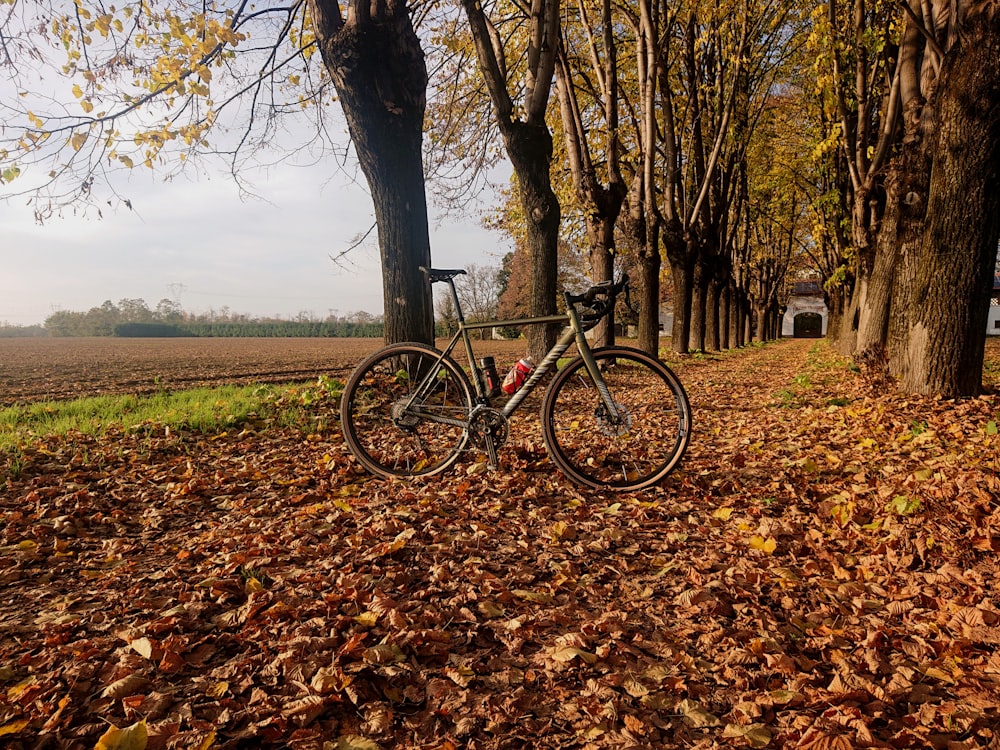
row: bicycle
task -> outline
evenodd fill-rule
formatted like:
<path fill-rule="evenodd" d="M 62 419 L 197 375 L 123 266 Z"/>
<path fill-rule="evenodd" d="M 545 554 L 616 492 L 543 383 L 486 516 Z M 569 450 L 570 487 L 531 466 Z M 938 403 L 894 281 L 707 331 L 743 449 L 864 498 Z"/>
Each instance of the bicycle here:
<path fill-rule="evenodd" d="M 443 351 L 421 343 L 402 343 L 386 346 L 360 363 L 347 379 L 339 412 L 348 449 L 369 472 L 384 477 L 429 477 L 450 468 L 469 445 L 485 452 L 491 470 L 498 469 L 498 452 L 509 436 L 509 418 L 574 343 L 578 355 L 557 370 L 544 395 L 541 410 L 544 443 L 551 460 L 571 479 L 586 487 L 615 491 L 639 490 L 654 485 L 675 469 L 687 448 L 691 430 L 691 409 L 681 382 L 663 362 L 637 349 L 619 346 L 591 349 L 584 333 L 606 316 L 623 290 L 628 300 L 628 278 L 596 284 L 580 295 L 564 293 L 565 314 L 478 322 L 465 322 L 454 281 L 465 270 L 420 268 L 432 282 L 449 284 L 459 327 Z M 566 327 L 556 343 L 500 409 L 491 405 L 498 394 L 487 386 L 484 368 L 477 367 L 470 332 L 480 328 L 564 323 Z M 461 341 L 471 370 L 467 373 L 452 356 Z"/>

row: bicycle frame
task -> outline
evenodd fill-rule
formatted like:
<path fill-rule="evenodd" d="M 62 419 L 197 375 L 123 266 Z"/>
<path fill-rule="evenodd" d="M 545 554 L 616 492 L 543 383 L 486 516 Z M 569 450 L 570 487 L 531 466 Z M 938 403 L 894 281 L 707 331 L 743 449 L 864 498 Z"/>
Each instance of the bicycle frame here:
<path fill-rule="evenodd" d="M 572 344 L 576 343 L 578 352 L 596 386 L 609 416 L 612 421 L 620 419 L 620 413 L 609 391 L 595 360 L 574 306 L 568 303 L 566 313 L 554 315 L 469 323 L 465 321 L 453 278 L 446 278 L 454 301 L 458 322 L 458 329 L 435 363 L 435 369 L 462 342 L 469 361 L 477 404 L 470 413 L 470 417 L 479 411 L 489 407 L 489 397 L 483 379 L 481 369 L 477 366 L 470 331 L 499 327 L 561 323 L 567 326 L 543 359 L 534 369 L 529 377 L 510 398 L 499 412 L 508 419 Z M 407 404 L 408 409 L 429 390 L 434 378 L 428 373 L 414 392 Z M 467 427 L 468 420 L 463 422 L 439 417 L 438 421 Z"/>

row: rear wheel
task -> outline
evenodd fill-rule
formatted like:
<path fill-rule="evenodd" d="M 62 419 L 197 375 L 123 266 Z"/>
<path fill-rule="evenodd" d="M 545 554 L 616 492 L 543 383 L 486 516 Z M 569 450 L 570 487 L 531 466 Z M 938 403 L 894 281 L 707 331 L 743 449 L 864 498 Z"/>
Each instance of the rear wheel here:
<path fill-rule="evenodd" d="M 448 356 L 438 362 L 442 352 L 417 342 L 390 346 L 381 350 L 362 362 L 348 378 L 342 397 L 340 410 L 342 429 L 349 449 L 366 469 L 382 477 L 405 477 L 428 476 L 441 472 L 454 464 L 469 438 L 467 424 L 472 402 L 472 391 L 467 376 L 457 363 Z"/>
<path fill-rule="evenodd" d="M 557 374 L 546 393 L 542 407 L 543 434 L 550 457 L 570 478 L 588 487 L 618 491 L 639 490 L 659 482 L 677 466 L 688 444 L 691 427 L 690 407 L 685 391 L 674 373 L 660 361 L 638 350 L 613 347 L 594 351 L 594 356 L 618 413 L 617 419 L 610 414 L 582 358 L 574 359 Z"/>

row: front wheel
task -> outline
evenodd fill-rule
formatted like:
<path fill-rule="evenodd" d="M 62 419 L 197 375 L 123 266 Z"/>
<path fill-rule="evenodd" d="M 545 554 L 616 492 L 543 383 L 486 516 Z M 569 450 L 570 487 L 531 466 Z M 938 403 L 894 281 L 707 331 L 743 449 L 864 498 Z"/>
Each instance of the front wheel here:
<path fill-rule="evenodd" d="M 433 348 L 417 342 L 388 346 L 364 360 L 348 378 L 342 395 L 340 411 L 342 429 L 349 449 L 367 470 L 382 477 L 407 477 L 430 476 L 448 468 L 456 461 L 469 439 L 468 418 L 472 403 L 471 387 L 465 373 L 455 361 Z"/>
<path fill-rule="evenodd" d="M 576 358 L 559 371 L 546 393 L 542 406 L 543 435 L 550 457 L 570 478 L 587 487 L 617 491 L 639 490 L 659 482 L 677 466 L 687 447 L 691 429 L 690 405 L 681 383 L 666 365 L 641 351 L 621 347 L 594 350 L 593 355 L 618 414 L 611 414 L 582 358 Z"/>

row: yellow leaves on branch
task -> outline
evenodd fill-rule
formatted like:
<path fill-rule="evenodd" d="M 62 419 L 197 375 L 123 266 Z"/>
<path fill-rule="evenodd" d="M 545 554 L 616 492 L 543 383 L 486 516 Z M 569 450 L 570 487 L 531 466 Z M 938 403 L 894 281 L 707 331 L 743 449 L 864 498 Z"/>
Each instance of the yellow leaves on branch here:
<path fill-rule="evenodd" d="M 227 54 L 215 54 L 228 47 L 235 47 L 248 37 L 231 28 L 231 14 L 227 13 L 224 22 L 200 13 L 187 18 L 169 13 L 162 22 L 163 27 L 159 34 L 144 33 L 136 35 L 135 46 L 140 47 L 150 44 L 158 44 L 165 54 L 159 56 L 144 85 L 150 92 L 175 85 L 178 93 L 208 97 L 212 73 L 208 66 L 210 56 L 215 56 L 214 64 L 221 65 Z"/>
<path fill-rule="evenodd" d="M 78 70 L 87 47 L 107 45 L 99 40 L 109 40 L 116 54 L 111 59 L 115 68 L 132 66 L 137 84 L 149 92 L 174 91 L 178 94 L 207 97 L 212 76 L 209 65 L 220 65 L 234 54 L 233 49 L 249 37 L 233 28 L 233 12 L 228 10 L 218 15 L 204 13 L 182 14 L 158 6 L 155 10 L 141 3 L 138 12 L 131 4 L 122 9 L 75 0 L 73 12 L 52 17 L 50 33 L 66 50 L 67 62 L 63 69 L 66 74 L 83 74 L 92 85 L 96 78 L 94 70 Z M 94 105 L 76 85 L 73 93 L 88 114 Z M 149 47 L 154 57 L 152 61 L 138 59 L 128 49 L 129 45 L 137 51 Z"/>
<path fill-rule="evenodd" d="M 75 131 L 70 137 L 68 141 L 74 151 L 80 151 L 83 146 L 86 142 L 88 138 L 87 132 Z"/>
<path fill-rule="evenodd" d="M 85 96 L 85 92 L 79 84 L 74 84 L 72 88 L 72 93 L 75 98 L 80 100 L 81 108 L 88 114 L 93 111 L 94 106 L 90 98 Z"/>

